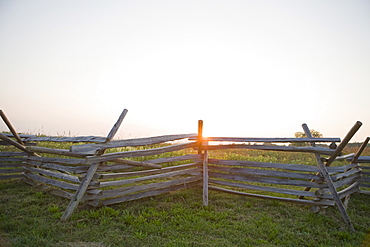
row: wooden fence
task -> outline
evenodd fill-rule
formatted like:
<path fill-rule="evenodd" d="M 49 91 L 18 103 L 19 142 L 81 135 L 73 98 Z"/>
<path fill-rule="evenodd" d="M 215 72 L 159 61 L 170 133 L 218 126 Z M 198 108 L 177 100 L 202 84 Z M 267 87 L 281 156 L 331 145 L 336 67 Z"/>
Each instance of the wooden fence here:
<path fill-rule="evenodd" d="M 83 201 L 92 206 L 104 206 L 157 195 L 198 185 L 203 187 L 203 204 L 208 205 L 208 190 L 213 190 L 247 196 L 311 205 L 316 212 L 327 206 L 337 206 L 345 223 L 353 231 L 353 227 L 347 214 L 346 209 L 350 195 L 356 192 L 368 193 L 370 169 L 361 162 L 369 162 L 368 158 L 359 156 L 370 139 L 367 139 L 357 153 L 351 157 L 346 157 L 350 163 L 340 166 L 330 166 L 335 160 L 362 124 L 357 122 L 342 141 L 338 138 L 312 138 L 306 124 L 302 126 L 308 138 L 254 138 L 202 137 L 202 121 L 198 122 L 198 134 L 181 134 L 113 141 L 112 139 L 127 112 L 125 109 L 107 137 L 48 137 L 22 136 L 12 131 L 13 134 L 0 134 L 0 138 L 7 144 L 17 147 L 23 152 L 0 152 L 0 179 L 21 178 L 29 184 L 35 185 L 55 195 L 69 199 L 70 203 L 62 217 L 63 221 L 69 218 L 79 203 Z M 292 164 L 280 162 L 259 162 L 248 160 L 216 159 L 211 157 L 213 152 L 227 149 L 233 151 L 243 149 L 252 150 L 309 153 L 315 156 L 318 165 Z M 68 149 L 55 149 L 36 146 L 35 142 L 76 142 Z M 316 145 L 316 143 L 339 143 L 336 149 Z M 309 146 L 286 145 L 292 143 L 309 143 Z M 10 122 L 4 120 L 12 130 Z"/>

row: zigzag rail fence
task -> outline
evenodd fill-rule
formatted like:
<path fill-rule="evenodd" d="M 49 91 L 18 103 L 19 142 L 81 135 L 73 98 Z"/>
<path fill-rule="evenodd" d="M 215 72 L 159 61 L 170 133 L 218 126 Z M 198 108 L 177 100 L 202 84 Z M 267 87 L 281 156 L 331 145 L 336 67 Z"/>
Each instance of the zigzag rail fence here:
<path fill-rule="evenodd" d="M 50 193 L 71 200 L 61 220 L 67 220 L 81 201 L 95 207 L 105 206 L 157 195 L 197 186 L 203 189 L 203 205 L 209 205 L 208 191 L 212 190 L 246 196 L 310 205 L 315 212 L 330 206 L 337 206 L 348 229 L 354 230 L 346 211 L 350 196 L 354 193 L 370 194 L 370 157 L 360 156 L 369 141 L 368 137 L 355 155 L 338 156 L 362 124 L 357 122 L 342 141 L 338 138 L 299 138 L 251 138 L 229 137 L 202 137 L 203 121 L 198 122 L 198 133 L 190 134 L 167 135 L 123 140 L 111 140 L 127 112 L 125 109 L 107 137 L 90 136 L 80 137 L 40 137 L 32 135 L 17 134 L 2 111 L 1 116 L 13 134 L 0 133 L 1 145 L 13 145 L 22 152 L 0 152 L 0 179 L 21 179 L 27 183 Z M 275 162 L 260 162 L 248 160 L 247 155 L 241 160 L 229 160 L 212 158 L 213 151 L 224 150 L 234 152 L 241 149 L 248 150 L 307 153 L 315 155 L 318 165 L 294 164 Z M 55 149 L 36 146 L 40 142 L 66 142 L 74 144 L 68 149 Z M 316 143 L 340 143 L 335 150 L 324 145 L 317 146 Z M 339 166 L 330 166 L 335 160 L 345 160 L 347 164 Z M 294 143 L 308 143 L 310 146 L 301 146 L 287 145 Z M 306 132 L 308 127 L 303 125 Z"/>

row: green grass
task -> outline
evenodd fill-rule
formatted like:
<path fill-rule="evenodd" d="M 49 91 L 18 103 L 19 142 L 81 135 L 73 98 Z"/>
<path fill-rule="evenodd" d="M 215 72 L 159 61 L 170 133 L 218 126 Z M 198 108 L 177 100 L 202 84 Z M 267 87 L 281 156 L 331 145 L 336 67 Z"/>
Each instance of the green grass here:
<path fill-rule="evenodd" d="M 237 196 L 211 191 L 210 196 L 210 206 L 204 207 L 201 200 L 202 196 L 200 188 L 193 188 L 178 192 L 97 209 L 87 208 L 82 204 L 69 221 L 62 223 L 59 219 L 68 204 L 67 200 L 43 193 L 19 181 L 7 181 L 0 184 L 0 230 L 3 241 L 7 240 L 10 246 L 365 246 L 366 236 L 369 241 L 370 219 L 370 204 L 368 196 L 356 194 L 352 196 L 349 206 L 348 213 L 351 218 L 356 229 L 356 233 L 348 232 L 341 228 L 342 220 L 336 208 L 328 208 L 323 215 L 311 213 L 309 207 L 281 202 Z"/>
<path fill-rule="evenodd" d="M 0 246 L 88 246 L 92 247 L 123 246 L 283 246 L 370 246 L 370 196 L 358 194 L 352 195 L 347 211 L 357 232 L 348 232 L 336 207 L 332 207 L 319 214 L 312 213 L 309 206 L 246 197 L 210 191 L 208 207 L 202 206 L 202 190 L 196 187 L 186 190 L 119 204 L 114 206 L 95 209 L 82 204 L 67 223 L 59 220 L 69 202 L 68 200 L 40 192 L 37 188 L 29 186 L 18 180 L 0 181 Z M 244 159 L 267 162 L 300 163 L 316 165 L 313 156 L 291 153 L 270 152 L 255 150 L 235 150 L 235 152 L 219 151 L 210 154 L 213 158 Z"/>

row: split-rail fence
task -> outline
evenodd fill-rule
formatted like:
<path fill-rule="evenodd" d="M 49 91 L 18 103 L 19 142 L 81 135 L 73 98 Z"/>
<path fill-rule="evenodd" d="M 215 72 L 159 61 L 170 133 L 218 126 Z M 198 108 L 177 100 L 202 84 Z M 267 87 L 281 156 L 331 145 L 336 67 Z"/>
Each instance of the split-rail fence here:
<path fill-rule="evenodd" d="M 369 141 L 368 137 L 355 155 L 340 156 L 341 152 L 362 124 L 357 121 L 342 141 L 338 138 L 313 138 L 306 124 L 302 126 L 308 138 L 268 138 L 202 137 L 203 121 L 198 122 L 198 133 L 192 134 L 167 135 L 152 137 L 121 140 L 112 140 L 127 112 L 125 109 L 107 137 L 41 137 L 30 135 L 19 135 L 1 110 L 1 115 L 12 134 L 0 133 L 1 145 L 13 145 L 22 152 L 0 152 L 0 179 L 22 178 L 25 182 L 56 195 L 69 199 L 70 203 L 62 216 L 62 220 L 67 220 L 81 201 L 94 207 L 105 206 L 157 195 L 197 186 L 203 188 L 203 204 L 208 205 L 208 191 L 213 190 L 240 195 L 311 205 L 313 210 L 317 212 L 329 206 L 336 206 L 348 228 L 354 230 L 346 210 L 350 196 L 356 192 L 369 194 L 370 176 L 369 157 L 360 156 Z M 267 151 L 310 153 L 316 157 L 317 165 L 296 164 L 250 161 L 246 156 L 244 160 L 229 160 L 212 158 L 212 152 L 226 149 L 232 151 L 244 149 Z M 72 144 L 69 149 L 55 149 L 36 146 L 41 142 L 67 142 Z M 348 161 L 345 165 L 330 166 L 337 159 Z M 308 146 L 287 145 L 293 143 L 308 143 Z M 320 143 L 332 144 L 330 149 L 327 145 L 316 145 Z"/>

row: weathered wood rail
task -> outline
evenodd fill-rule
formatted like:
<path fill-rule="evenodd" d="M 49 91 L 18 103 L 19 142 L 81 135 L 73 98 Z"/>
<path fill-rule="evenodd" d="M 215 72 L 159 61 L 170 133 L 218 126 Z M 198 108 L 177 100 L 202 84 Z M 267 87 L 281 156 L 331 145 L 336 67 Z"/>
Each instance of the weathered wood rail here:
<path fill-rule="evenodd" d="M 69 199 L 70 204 L 61 218 L 64 220 L 68 219 L 81 200 L 94 207 L 105 206 L 157 195 L 195 186 L 203 187 L 203 205 L 209 205 L 208 190 L 212 190 L 246 196 L 310 205 L 316 211 L 329 206 L 337 206 L 347 226 L 354 230 L 346 211 L 350 195 L 356 192 L 369 194 L 370 182 L 370 167 L 365 163 L 370 163 L 369 157 L 360 156 L 368 142 L 369 137 L 356 154 L 340 158 L 349 161 L 346 165 L 329 166 L 338 158 L 340 153 L 361 125 L 358 121 L 344 139 L 336 138 L 311 138 L 307 125 L 302 125 L 309 138 L 274 138 L 202 137 L 203 121 L 198 122 L 198 134 L 183 134 L 121 140 L 112 140 L 127 111 L 125 109 L 107 137 L 40 137 L 29 135 L 17 135 L 7 118 L 6 123 L 13 134 L 0 134 L 2 145 L 12 145 L 23 152 L 0 152 L 0 179 L 22 178 L 27 184 L 36 185 L 52 194 Z M 239 149 L 265 151 L 309 153 L 316 157 L 317 165 L 311 165 L 277 162 L 259 162 L 251 160 L 239 160 L 212 158 L 213 152 L 220 150 L 228 150 L 232 152 Z M 69 149 L 58 149 L 39 147 L 36 143 L 45 142 L 71 142 Z M 317 146 L 316 143 L 340 143 L 335 150 L 323 145 Z M 291 143 L 307 143 L 309 146 L 296 146 Z"/>
<path fill-rule="evenodd" d="M 19 178 L 23 177 L 22 176 L 22 172 L 24 172 L 24 166 L 23 162 L 26 158 L 27 157 L 27 153 L 21 152 L 0 152 L 0 180 Z"/>

